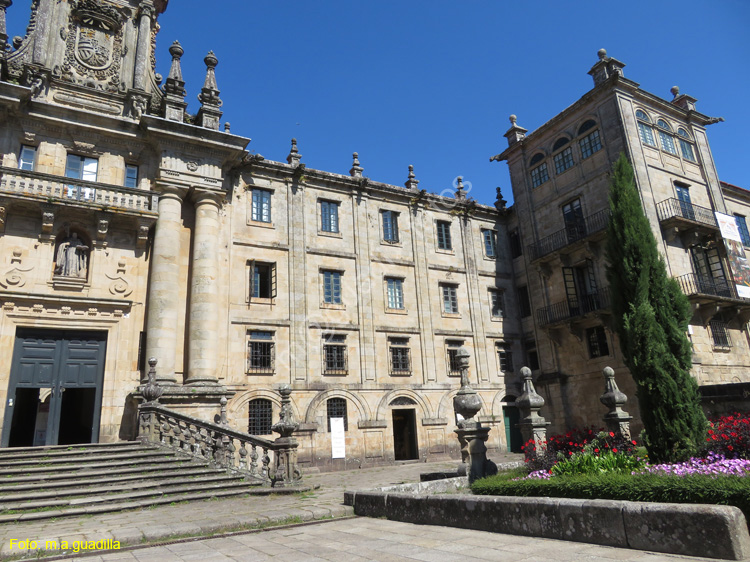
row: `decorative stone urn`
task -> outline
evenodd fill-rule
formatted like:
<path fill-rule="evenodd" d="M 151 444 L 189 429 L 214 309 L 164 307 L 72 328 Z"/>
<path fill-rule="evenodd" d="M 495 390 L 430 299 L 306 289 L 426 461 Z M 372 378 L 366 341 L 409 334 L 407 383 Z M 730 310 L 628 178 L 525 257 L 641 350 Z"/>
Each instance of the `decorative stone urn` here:
<path fill-rule="evenodd" d="M 301 478 L 301 473 L 297 464 L 297 453 L 298 443 L 292 435 L 298 429 L 299 425 L 294 416 L 290 396 L 292 392 L 290 385 L 284 384 L 279 389 L 281 401 L 280 419 L 270 429 L 281 436 L 273 442 L 279 447 L 275 449 L 275 461 L 270 473 L 273 487 L 281 487 L 296 484 Z"/>
<path fill-rule="evenodd" d="M 146 402 L 158 402 L 159 397 L 163 394 L 163 389 L 156 381 L 156 374 L 155 367 L 157 363 L 157 359 L 154 357 L 148 358 L 149 370 L 147 376 L 147 383 L 142 386 L 141 394 Z"/>

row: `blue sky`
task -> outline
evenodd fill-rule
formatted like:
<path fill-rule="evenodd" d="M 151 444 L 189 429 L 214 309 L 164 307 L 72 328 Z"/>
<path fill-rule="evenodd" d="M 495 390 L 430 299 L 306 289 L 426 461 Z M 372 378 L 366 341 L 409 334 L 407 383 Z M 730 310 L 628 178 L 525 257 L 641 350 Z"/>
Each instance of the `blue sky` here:
<path fill-rule="evenodd" d="M 366 177 L 402 186 L 411 163 L 422 187 L 437 193 L 453 189 L 454 178 L 461 174 L 479 203 L 493 204 L 497 185 L 511 199 L 509 175 L 505 163 L 489 163 L 489 157 L 505 149 L 509 114 L 516 113 L 521 126 L 532 131 L 587 92 L 594 85 L 587 73 L 601 47 L 626 64 L 625 75 L 653 93 L 671 100 L 670 88 L 675 85 L 698 99 L 698 111 L 727 120 L 708 129 L 720 179 L 750 189 L 750 167 L 747 163 L 749 112 L 750 3 L 745 0 L 632 0 L 628 2 L 484 0 L 449 1 L 383 0 L 357 3 L 332 0 L 322 2 L 229 0 L 173 0 L 162 18 L 157 48 L 157 71 L 167 76 L 170 60 L 167 48 L 177 38 L 186 50 L 182 62 L 191 113 L 200 107 L 196 99 L 205 77 L 204 55 L 212 48 L 218 57 L 217 79 L 224 105 L 224 120 L 231 122 L 231 132 L 253 138 L 247 149 L 283 162 L 295 136 L 307 167 L 348 174 L 352 151 L 358 151 Z M 23 34 L 31 0 L 16 0 L 8 12 L 9 36 Z"/>

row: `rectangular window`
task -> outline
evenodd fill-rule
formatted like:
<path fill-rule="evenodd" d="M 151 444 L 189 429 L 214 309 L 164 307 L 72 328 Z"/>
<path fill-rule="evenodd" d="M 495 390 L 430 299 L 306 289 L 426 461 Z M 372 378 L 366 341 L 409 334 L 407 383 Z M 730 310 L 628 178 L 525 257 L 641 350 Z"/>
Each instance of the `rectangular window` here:
<path fill-rule="evenodd" d="M 519 286 L 518 289 L 518 295 L 520 312 L 522 318 L 525 318 L 531 316 L 531 309 L 528 290 L 528 286 Z"/>
<path fill-rule="evenodd" d="M 605 329 L 601 325 L 588 329 L 586 334 L 588 345 L 590 358 L 595 358 L 607 356 L 609 355 L 608 343 Z"/>
<path fill-rule="evenodd" d="M 448 340 L 446 344 L 448 371 L 449 376 L 460 376 L 461 372 L 461 368 L 458 356 L 458 351 L 464 342 L 460 340 Z"/>
<path fill-rule="evenodd" d="M 387 303 L 389 309 L 404 309 L 403 286 L 403 280 L 399 278 L 386 278 L 387 290 Z"/>
<path fill-rule="evenodd" d="M 276 263 L 264 263 L 251 261 L 249 265 L 250 273 L 250 289 L 249 293 L 252 298 L 259 298 L 268 299 L 276 297 L 277 289 Z"/>
<path fill-rule="evenodd" d="M 450 228 L 451 224 L 449 221 L 437 221 L 437 238 L 438 248 L 442 250 L 452 250 L 452 244 Z"/>
<path fill-rule="evenodd" d="M 499 362 L 500 367 L 500 371 L 506 373 L 513 373 L 513 360 L 511 348 L 508 344 L 497 344 L 497 351 Z"/>
<path fill-rule="evenodd" d="M 642 122 L 638 122 L 639 133 L 642 143 L 649 146 L 656 147 L 656 142 L 654 136 L 652 127 Z"/>
<path fill-rule="evenodd" d="M 490 289 L 489 292 L 491 312 L 491 316 L 494 318 L 499 318 L 504 316 L 504 295 L 502 291 L 497 289 Z"/>
<path fill-rule="evenodd" d="M 321 223 L 321 230 L 324 232 L 339 233 L 339 228 L 338 213 L 339 203 L 332 201 L 320 201 Z"/>
<path fill-rule="evenodd" d="M 556 172 L 558 174 L 560 174 L 568 169 L 574 165 L 571 147 L 567 147 L 561 152 L 555 155 L 553 159 L 555 164 Z"/>
<path fill-rule="evenodd" d="M 539 166 L 531 170 L 530 176 L 531 174 L 532 187 L 535 188 L 541 185 L 545 182 L 549 180 L 549 175 L 547 165 L 548 164 L 544 163 Z"/>
<path fill-rule="evenodd" d="M 443 312 L 447 314 L 458 314 L 457 291 L 457 286 L 448 284 L 440 284 L 443 300 Z"/>
<path fill-rule="evenodd" d="M 674 155 L 678 155 L 677 150 L 674 142 L 674 138 L 670 134 L 660 130 L 659 135 L 661 142 L 662 148 L 664 151 Z"/>
<path fill-rule="evenodd" d="M 321 273 L 323 273 L 323 302 L 327 304 L 342 304 L 341 285 L 341 272 L 326 270 Z"/>
<path fill-rule="evenodd" d="M 35 167 L 36 147 L 28 146 L 25 145 L 21 147 L 21 151 L 19 159 L 19 169 L 29 171 L 33 171 Z"/>
<path fill-rule="evenodd" d="M 511 254 L 511 258 L 516 258 L 522 256 L 522 245 L 518 228 L 509 233 L 509 238 Z"/>
<path fill-rule="evenodd" d="M 346 335 L 330 334 L 324 337 L 323 354 L 323 375 L 343 375 L 347 374 L 347 358 Z"/>
<path fill-rule="evenodd" d="M 750 247 L 750 233 L 747 226 L 746 221 L 746 217 L 741 215 L 735 214 L 734 216 L 739 231 L 743 246 Z"/>
<path fill-rule="evenodd" d="M 539 363 L 535 340 L 528 340 L 526 343 L 526 352 L 529 370 L 530 368 L 533 372 L 540 369 Z"/>
<path fill-rule="evenodd" d="M 138 188 L 138 166 L 126 164 L 125 169 L 124 187 L 129 188 Z"/>
<path fill-rule="evenodd" d="M 598 151 L 602 148 L 599 131 L 597 130 L 591 133 L 580 140 L 579 143 L 581 151 L 582 159 L 586 159 L 594 153 Z"/>
<path fill-rule="evenodd" d="M 69 178 L 95 182 L 97 178 L 98 159 L 85 157 L 68 154 L 66 162 L 66 169 L 65 176 Z M 66 185 L 64 194 L 67 198 L 86 201 L 95 201 L 96 189 L 91 187 L 71 185 Z"/>
<path fill-rule="evenodd" d="M 272 192 L 267 190 L 259 189 L 252 189 L 252 207 L 251 220 L 258 222 L 271 223 L 271 200 Z"/>
<path fill-rule="evenodd" d="M 482 235 L 483 239 L 485 256 L 489 258 L 496 258 L 496 232 L 492 230 L 486 229 L 482 229 Z"/>
<path fill-rule="evenodd" d="M 249 336 L 248 347 L 247 374 L 270 374 L 274 372 L 275 348 L 273 338 L 275 333 L 263 331 L 252 331 Z"/>
<path fill-rule="evenodd" d="M 691 143 L 683 139 L 679 139 L 680 148 L 684 159 L 693 162 L 697 162 L 697 161 L 694 155 L 693 149 Z"/>
<path fill-rule="evenodd" d="M 411 373 L 410 351 L 408 338 L 389 338 L 390 364 L 390 375 L 406 375 Z"/>
<path fill-rule="evenodd" d="M 381 211 L 383 234 L 383 241 L 390 243 L 399 243 L 398 220 L 398 213 L 388 210 Z"/>
<path fill-rule="evenodd" d="M 346 399 L 342 398 L 331 398 L 327 400 L 327 418 L 328 432 L 332 431 L 330 422 L 331 418 L 343 418 L 344 422 L 344 430 L 348 432 L 348 420 Z"/>
<path fill-rule="evenodd" d="M 731 340 L 729 336 L 727 323 L 722 320 L 711 320 L 709 323 L 709 327 L 714 347 L 727 348 L 731 348 Z"/>

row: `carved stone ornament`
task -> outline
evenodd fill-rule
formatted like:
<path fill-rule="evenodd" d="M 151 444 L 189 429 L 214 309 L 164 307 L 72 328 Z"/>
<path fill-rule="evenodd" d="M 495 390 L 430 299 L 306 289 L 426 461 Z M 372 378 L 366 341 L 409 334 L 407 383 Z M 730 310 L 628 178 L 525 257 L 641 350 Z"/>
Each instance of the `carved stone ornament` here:
<path fill-rule="evenodd" d="M 4 202 L 0 202 L 0 234 L 4 234 L 5 230 L 7 218 L 7 206 Z"/>
<path fill-rule="evenodd" d="M 294 416 L 291 404 L 290 396 L 292 392 L 291 385 L 285 384 L 278 388 L 282 398 L 281 402 L 280 419 L 271 428 L 274 432 L 279 434 L 281 438 L 286 438 L 291 437 L 294 432 L 298 429 L 299 425 Z"/>
<path fill-rule="evenodd" d="M 125 261 L 119 261 L 115 276 L 106 274 L 107 278 L 112 281 L 109 288 L 110 293 L 115 296 L 124 298 L 129 296 L 134 291 L 124 276 L 125 272 Z"/>
<path fill-rule="evenodd" d="M 10 289 L 23 287 L 26 281 L 25 274 L 33 269 L 33 267 L 29 267 L 27 268 L 21 267 L 22 257 L 21 259 L 22 254 L 21 250 L 17 248 L 13 250 L 13 256 L 11 259 L 11 264 L 13 267 L 6 272 L 0 279 L 0 286 L 4 289 Z"/>
<path fill-rule="evenodd" d="M 141 387 L 141 393 L 144 399 L 148 402 L 158 402 L 159 397 L 163 394 L 163 389 L 156 381 L 156 372 L 155 367 L 157 363 L 157 358 L 151 357 L 148 361 L 149 367 L 147 383 Z"/>
<path fill-rule="evenodd" d="M 187 169 L 191 172 L 196 172 L 199 166 L 197 161 L 188 161 L 186 165 Z"/>

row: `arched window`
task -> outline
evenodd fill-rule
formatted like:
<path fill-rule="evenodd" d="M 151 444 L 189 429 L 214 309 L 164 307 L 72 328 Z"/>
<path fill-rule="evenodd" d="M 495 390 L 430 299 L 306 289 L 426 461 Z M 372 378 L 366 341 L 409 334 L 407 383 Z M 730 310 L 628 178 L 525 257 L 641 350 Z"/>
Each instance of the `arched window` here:
<path fill-rule="evenodd" d="M 581 158 L 585 159 L 597 152 L 602 148 L 600 133 L 598 129 L 596 129 L 579 140 L 579 144 L 581 152 Z M 596 126 L 596 122 L 590 119 L 585 122 L 579 127 L 578 134 L 581 135 L 589 131 Z"/>
<path fill-rule="evenodd" d="M 590 119 L 590 120 L 585 121 L 579 128 L 578 133 L 579 136 L 583 134 L 585 132 L 595 127 L 596 126 L 596 122 L 595 121 Z"/>
<path fill-rule="evenodd" d="M 689 135 L 685 129 L 679 128 L 677 133 L 681 151 L 683 158 L 692 162 L 696 162 L 696 160 L 692 145 L 691 140 Z"/>
<path fill-rule="evenodd" d="M 560 152 L 554 155 L 553 159 L 555 165 L 556 173 L 560 174 L 574 165 L 572 153 L 572 147 L 568 146 Z M 555 143 L 553 147 L 553 151 L 558 150 L 569 144 L 569 139 L 565 137 L 560 137 Z"/>
<path fill-rule="evenodd" d="M 534 166 L 535 165 L 543 160 L 544 160 L 544 154 L 540 153 L 536 153 L 531 159 L 530 162 L 530 166 Z"/>
<path fill-rule="evenodd" d="M 537 153 L 530 159 L 530 168 L 541 162 L 541 164 L 532 169 L 530 173 L 531 179 L 532 187 L 535 188 L 541 185 L 549 179 L 549 175 L 546 162 L 542 162 L 545 157 L 543 153 Z"/>
<path fill-rule="evenodd" d="M 671 128 L 667 122 L 660 118 L 657 122 L 658 131 L 662 149 L 669 154 L 677 155 L 678 154 L 674 139 L 671 133 Z"/>
<path fill-rule="evenodd" d="M 348 420 L 346 399 L 342 398 L 331 398 L 327 400 L 327 419 L 328 431 L 331 432 L 331 418 L 343 418 L 344 422 L 344 430 L 348 432 Z"/>
<path fill-rule="evenodd" d="M 653 129 L 651 125 L 650 126 L 651 121 L 647 114 L 641 110 L 636 110 L 636 116 L 638 123 L 639 135 L 643 144 L 652 147 L 657 147 Z"/>
<path fill-rule="evenodd" d="M 253 399 L 248 404 L 248 433 L 252 435 L 270 435 L 272 432 L 271 428 L 272 424 L 272 402 L 267 399 Z"/>

